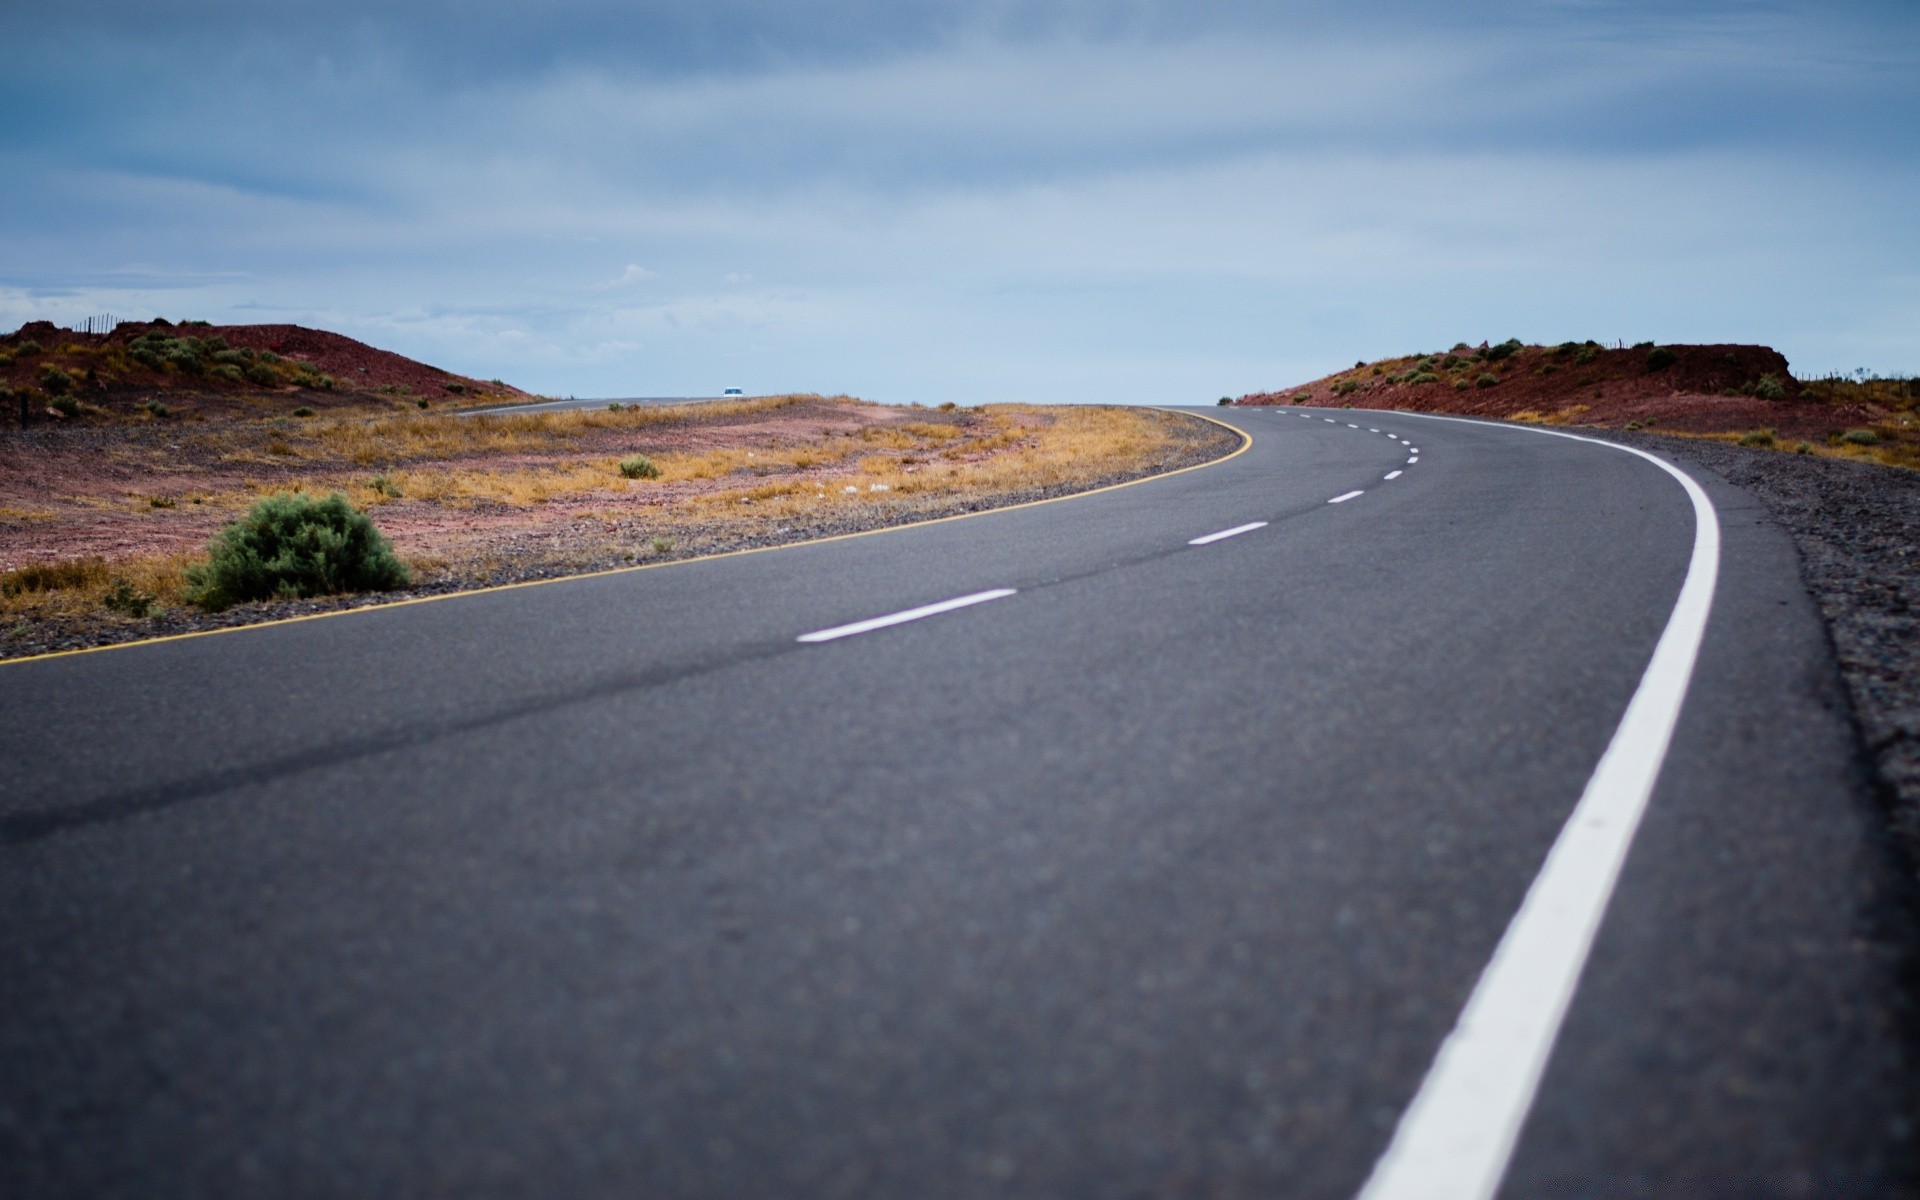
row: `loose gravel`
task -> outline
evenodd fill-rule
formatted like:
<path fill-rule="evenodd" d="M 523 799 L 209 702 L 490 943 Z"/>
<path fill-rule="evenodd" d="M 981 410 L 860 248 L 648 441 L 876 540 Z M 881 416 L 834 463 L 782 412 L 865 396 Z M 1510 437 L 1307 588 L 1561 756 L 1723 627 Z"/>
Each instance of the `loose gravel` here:
<path fill-rule="evenodd" d="M 1804 582 L 1825 618 L 1865 748 L 1886 789 L 1891 825 L 1913 864 L 1920 864 L 1920 472 L 1868 463 L 1747 448 L 1703 440 L 1604 431 L 1603 436 L 1704 467 L 1758 497 L 1799 546 Z"/>

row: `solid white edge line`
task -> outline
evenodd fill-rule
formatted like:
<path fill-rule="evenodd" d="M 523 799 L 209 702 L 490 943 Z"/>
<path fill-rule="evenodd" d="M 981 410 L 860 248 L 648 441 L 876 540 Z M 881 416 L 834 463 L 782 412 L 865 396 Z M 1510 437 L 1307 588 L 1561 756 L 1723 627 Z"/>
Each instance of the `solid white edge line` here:
<path fill-rule="evenodd" d="M 1365 494 L 1363 490 L 1355 490 L 1333 498 L 1327 501 L 1328 504 L 1339 504 Z"/>
<path fill-rule="evenodd" d="M 797 640 L 804 643 L 819 643 L 895 625 L 1016 594 L 1016 589 L 1000 588 L 973 594 L 844 625 L 800 635 Z"/>
<path fill-rule="evenodd" d="M 1191 546 L 1200 546 L 1266 527 L 1269 522 L 1261 521 L 1256 521 L 1192 539 L 1187 543 Z"/>
<path fill-rule="evenodd" d="M 1523 430 L 1607 446 L 1647 459 L 1681 483 L 1693 506 L 1697 527 L 1688 572 L 1664 631 L 1615 734 L 1543 865 L 1361 1193 L 1360 1200 L 1487 1200 L 1500 1184 L 1634 836 L 1657 781 L 1704 637 L 1719 569 L 1720 530 L 1712 504 L 1698 484 L 1677 468 L 1640 449 L 1551 430 Z"/>
<path fill-rule="evenodd" d="M 1396 469 L 1383 477 L 1385 480 L 1390 481 L 1397 478 L 1403 474 L 1402 470 Z"/>

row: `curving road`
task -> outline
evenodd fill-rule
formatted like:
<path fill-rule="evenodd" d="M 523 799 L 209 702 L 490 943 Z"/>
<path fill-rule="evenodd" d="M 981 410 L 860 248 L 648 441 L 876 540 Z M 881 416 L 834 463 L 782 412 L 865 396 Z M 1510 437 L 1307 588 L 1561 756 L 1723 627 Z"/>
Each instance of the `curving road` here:
<path fill-rule="evenodd" d="M 1621 726 L 1698 556 L 1701 524 L 1675 476 L 1621 449 L 1514 428 L 1386 413 L 1268 410 L 1215 413 L 1254 435 L 1244 453 L 1206 468 L 1079 498 L 855 538 L 0 667 L 0 1195 L 1274 1196 L 1447 1195 L 1425 1159 L 1395 1180 L 1375 1166 L 1419 1139 L 1409 1105 L 1486 1141 L 1476 1186 L 1508 1194 L 1815 1194 L 1891 1183 L 1911 1165 L 1901 897 L 1826 643 L 1787 540 L 1746 495 L 1699 477 L 1720 531 L 1711 609 L 1654 790 L 1561 1023 L 1546 1020 L 1544 1072 L 1509 1094 L 1441 1091 L 1434 1062 Z"/>

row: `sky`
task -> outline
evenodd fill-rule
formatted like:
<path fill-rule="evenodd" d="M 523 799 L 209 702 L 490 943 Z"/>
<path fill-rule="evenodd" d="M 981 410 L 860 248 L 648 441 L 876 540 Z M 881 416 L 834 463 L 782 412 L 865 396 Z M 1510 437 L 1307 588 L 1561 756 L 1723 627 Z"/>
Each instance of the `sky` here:
<path fill-rule="evenodd" d="M 1491 339 L 1767 343 L 1786 353 L 1797 375 L 1920 370 L 1920 3 L 1565 0 L 1547 3 L 840 0 L 172 0 L 93 0 L 83 5 L 9 3 L 0 99 L 0 327 L 94 315 L 317 325 L 463 373 L 550 394 L 610 397 L 819 390 L 884 401 L 1192 403 L 1295 384 L 1357 361 Z"/>

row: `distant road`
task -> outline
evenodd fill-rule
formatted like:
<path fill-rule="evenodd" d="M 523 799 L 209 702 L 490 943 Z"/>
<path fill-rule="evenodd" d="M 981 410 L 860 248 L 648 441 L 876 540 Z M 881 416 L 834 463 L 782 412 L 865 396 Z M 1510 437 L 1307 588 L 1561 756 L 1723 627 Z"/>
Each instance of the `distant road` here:
<path fill-rule="evenodd" d="M 1506 1173 L 1505 1195 L 1864 1195 L 1905 1168 L 1913 1136 L 1900 894 L 1821 622 L 1800 584 L 1795 548 L 1748 495 L 1695 471 L 1700 496 L 1648 458 L 1522 428 L 1359 411 L 1217 409 L 1254 443 L 1217 465 L 1083 497 L 864 536 L 0 667 L 0 1194 L 679 1197 L 1250 1196 L 1474 1197 Z M 1632 833 L 1617 809 L 1574 806 L 1615 776 L 1657 781 L 1617 883 L 1586 847 Z M 1451 1060 L 1466 1073 L 1431 1070 L 1477 986 L 1511 982 Z M 1538 945 L 1488 965 L 1536 886 L 1553 901 Z M 1598 923 L 1585 971 L 1562 969 Z"/>
<path fill-rule="evenodd" d="M 737 400 L 754 398 L 742 396 L 685 396 L 681 397 L 637 397 L 588 399 L 572 398 L 527 404 L 460 410 L 459 415 L 474 415 L 480 413 L 526 412 L 553 411 L 582 408 L 603 408 L 611 404 L 651 406 L 700 403 L 722 400 Z"/>

